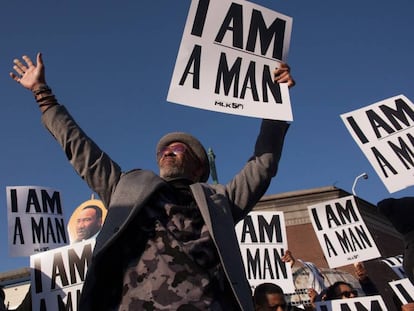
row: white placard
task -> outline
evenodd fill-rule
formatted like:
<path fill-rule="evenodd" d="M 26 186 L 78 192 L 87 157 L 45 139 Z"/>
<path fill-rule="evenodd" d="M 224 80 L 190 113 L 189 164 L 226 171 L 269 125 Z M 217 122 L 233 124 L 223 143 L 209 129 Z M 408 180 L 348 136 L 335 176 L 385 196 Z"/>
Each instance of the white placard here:
<path fill-rule="evenodd" d="M 388 310 L 381 296 L 377 295 L 367 296 L 355 298 L 343 299 L 337 299 L 324 302 L 320 302 L 316 303 L 316 311 L 356 311 L 367 310 L 386 311 Z"/>
<path fill-rule="evenodd" d="M 281 259 L 287 249 L 287 237 L 283 212 L 269 211 L 261 211 L 259 212 L 250 212 L 245 219 L 236 225 L 236 233 L 238 238 L 243 261 L 247 278 L 253 290 L 259 284 L 266 282 L 275 283 L 281 287 L 286 293 L 295 292 L 292 272 L 290 264 L 285 263 Z"/>
<path fill-rule="evenodd" d="M 95 243 L 95 239 L 94 238 L 39 254 L 34 255 L 30 257 L 31 276 L 32 310 L 78 310 L 78 303 L 88 267 L 92 258 L 92 254 Z"/>
<path fill-rule="evenodd" d="M 403 305 L 404 304 L 410 303 L 414 302 L 414 286 L 408 278 L 405 278 L 400 280 L 389 282 L 389 284 Z"/>
<path fill-rule="evenodd" d="M 363 152 L 390 193 L 396 192 L 414 184 L 414 105 L 408 98 L 403 95 L 399 95 L 348 113 L 342 114 L 341 117 L 347 128 L 356 142 Z"/>
<path fill-rule="evenodd" d="M 397 255 L 399 256 L 395 256 L 382 259 L 382 263 L 383 262 L 386 264 L 397 274 L 400 279 L 406 278 L 407 277 L 404 270 L 403 265 L 403 255 Z"/>
<path fill-rule="evenodd" d="M 61 199 L 60 192 L 54 189 L 36 186 L 10 186 L 6 188 L 8 216 L 8 224 L 9 252 L 10 256 L 29 256 L 33 254 L 56 248 L 68 244 L 68 240 Z"/>
<path fill-rule="evenodd" d="M 343 266 L 380 257 L 378 249 L 371 235 L 362 218 L 353 196 L 348 196 L 310 206 L 308 208 L 313 227 L 330 268 Z"/>
<path fill-rule="evenodd" d="M 198 0 L 192 0 L 174 70 L 168 94 L 167 100 L 174 103 L 220 112 L 254 117 L 293 121 L 288 88 L 286 83 L 280 84 L 273 83 L 273 70 L 280 65 L 280 61 L 286 61 L 289 47 L 292 25 L 292 18 L 258 5 L 242 0 L 237 1 L 223 0 L 218 1 Z"/>

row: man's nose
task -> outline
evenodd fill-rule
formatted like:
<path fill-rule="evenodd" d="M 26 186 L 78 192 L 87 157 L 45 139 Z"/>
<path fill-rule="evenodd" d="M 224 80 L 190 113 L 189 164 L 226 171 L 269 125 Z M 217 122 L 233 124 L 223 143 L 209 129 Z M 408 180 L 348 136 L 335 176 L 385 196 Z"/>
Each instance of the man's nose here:
<path fill-rule="evenodd" d="M 168 149 L 164 151 L 163 156 L 175 156 L 175 154 L 172 150 Z"/>

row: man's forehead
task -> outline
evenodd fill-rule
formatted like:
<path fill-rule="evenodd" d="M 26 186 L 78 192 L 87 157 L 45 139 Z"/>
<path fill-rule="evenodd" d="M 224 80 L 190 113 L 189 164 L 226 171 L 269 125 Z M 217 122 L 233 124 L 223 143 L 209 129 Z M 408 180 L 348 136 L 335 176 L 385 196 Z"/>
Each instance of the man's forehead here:
<path fill-rule="evenodd" d="M 82 215 L 89 215 L 93 214 L 94 215 L 96 214 L 96 210 L 94 208 L 90 207 L 87 207 L 83 209 L 82 210 L 80 213 Z"/>
<path fill-rule="evenodd" d="M 268 300 L 269 305 L 280 304 L 281 304 L 285 303 L 285 299 L 283 294 L 279 293 L 270 293 L 266 295 Z"/>
<path fill-rule="evenodd" d="M 352 288 L 348 285 L 344 284 L 340 284 L 338 288 L 338 289 L 343 290 L 352 290 Z"/>

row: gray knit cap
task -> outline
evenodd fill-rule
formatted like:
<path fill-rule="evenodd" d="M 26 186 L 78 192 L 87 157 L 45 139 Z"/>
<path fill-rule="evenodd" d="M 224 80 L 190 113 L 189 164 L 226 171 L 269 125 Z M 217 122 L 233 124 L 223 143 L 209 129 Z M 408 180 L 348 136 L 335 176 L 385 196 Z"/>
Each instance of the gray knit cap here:
<path fill-rule="evenodd" d="M 167 134 L 160 139 L 158 143 L 156 149 L 157 153 L 161 148 L 169 145 L 174 142 L 179 142 L 183 143 L 189 147 L 199 160 L 203 168 L 203 173 L 200 179 L 201 182 L 205 182 L 208 180 L 210 172 L 210 167 L 208 158 L 207 153 L 200 141 L 193 136 L 187 133 L 181 132 L 173 132 Z"/>

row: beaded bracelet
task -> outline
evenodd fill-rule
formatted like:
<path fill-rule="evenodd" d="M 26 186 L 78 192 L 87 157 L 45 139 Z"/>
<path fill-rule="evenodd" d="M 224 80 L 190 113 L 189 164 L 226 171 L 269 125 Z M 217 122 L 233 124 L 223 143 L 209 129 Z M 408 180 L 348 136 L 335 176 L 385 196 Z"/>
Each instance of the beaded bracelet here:
<path fill-rule="evenodd" d="M 37 96 L 36 99 L 37 103 L 40 103 L 49 99 L 55 98 L 55 96 L 51 93 L 47 94 L 38 94 L 43 96 Z"/>
<path fill-rule="evenodd" d="M 33 92 L 36 98 L 36 96 L 42 93 L 46 93 L 47 92 L 51 93 L 52 91 L 49 87 L 49 86 L 45 84 L 46 85 L 41 85 L 38 89 L 34 90 L 33 91 Z"/>
<path fill-rule="evenodd" d="M 55 102 L 48 102 L 46 103 L 42 103 L 38 105 L 39 107 L 52 106 L 59 105 Z"/>

